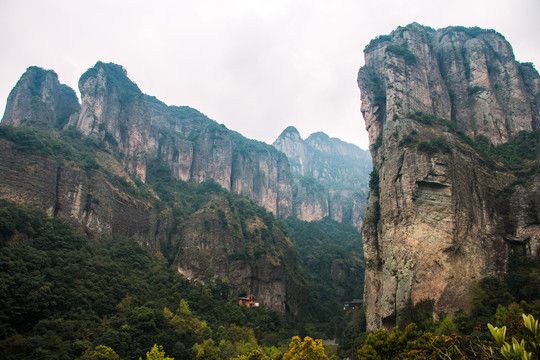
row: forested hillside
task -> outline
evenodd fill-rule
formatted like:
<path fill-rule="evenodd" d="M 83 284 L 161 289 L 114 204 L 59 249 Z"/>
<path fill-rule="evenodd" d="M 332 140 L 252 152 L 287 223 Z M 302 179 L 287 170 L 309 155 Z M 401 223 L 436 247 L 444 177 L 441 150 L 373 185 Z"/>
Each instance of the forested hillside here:
<path fill-rule="evenodd" d="M 210 281 L 207 286 L 189 281 L 170 267 L 168 261 L 160 254 L 152 255 L 148 249 L 129 239 L 118 237 L 105 242 L 89 241 L 86 235 L 74 231 L 62 220 L 49 218 L 41 211 L 16 205 L 2 200 L 0 204 L 0 236 L 1 276 L 0 317 L 0 355 L 3 359 L 40 358 L 74 359 L 98 345 L 110 346 L 124 359 L 135 359 L 145 354 L 156 343 L 160 344 L 176 359 L 194 359 L 198 351 L 218 353 L 225 359 L 263 345 L 272 346 L 291 335 L 290 329 L 277 314 L 260 308 L 250 309 L 238 305 L 230 295 L 228 284 L 218 279 Z"/>

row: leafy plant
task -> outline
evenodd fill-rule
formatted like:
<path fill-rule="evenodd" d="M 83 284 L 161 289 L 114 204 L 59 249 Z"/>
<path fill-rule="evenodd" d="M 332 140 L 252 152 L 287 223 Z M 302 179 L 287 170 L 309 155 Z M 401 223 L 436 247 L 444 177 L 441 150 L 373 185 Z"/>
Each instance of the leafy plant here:
<path fill-rule="evenodd" d="M 509 360 L 514 359 L 528 360 L 532 359 L 532 355 L 535 354 L 537 358 L 540 354 L 540 328 L 537 320 L 531 315 L 522 314 L 524 331 L 523 332 L 523 337 L 520 342 L 514 337 L 511 338 L 511 344 L 506 341 L 506 325 L 501 328 L 488 324 L 488 327 L 491 334 L 500 348 L 500 351 L 504 358 Z"/>

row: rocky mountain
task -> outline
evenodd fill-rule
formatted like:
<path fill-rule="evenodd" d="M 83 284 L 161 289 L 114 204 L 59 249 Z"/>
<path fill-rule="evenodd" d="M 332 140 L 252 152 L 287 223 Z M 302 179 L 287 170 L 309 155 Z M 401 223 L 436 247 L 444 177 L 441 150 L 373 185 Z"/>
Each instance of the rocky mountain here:
<path fill-rule="evenodd" d="M 249 196 L 257 203 L 280 217 L 289 216 L 292 199 L 292 180 L 286 156 L 268 145 L 247 139 L 187 107 L 170 107 L 142 93 L 121 66 L 99 62 L 82 76 L 79 82 L 81 97 L 80 107 L 73 91 L 58 82 L 57 76 L 53 71 L 30 67 L 10 94 L 0 130 L 0 197 L 14 202 L 41 208 L 49 215 L 64 218 L 96 240 L 108 241 L 117 237 L 131 237 L 156 253 L 163 252 L 188 278 L 204 282 L 215 278 L 228 279 L 233 292 L 239 295 L 255 294 L 263 305 L 284 314 L 297 314 L 301 312 L 303 276 L 296 263 L 294 248 L 284 231 L 270 214 L 250 202 L 227 197 L 220 186 L 236 194 Z M 207 181 L 215 181 L 217 186 L 205 185 Z"/>
<path fill-rule="evenodd" d="M 2 123 L 11 124 L 15 126 L 29 126 L 48 129 L 49 128 L 61 129 L 68 122 L 70 115 L 78 111 L 80 107 L 77 96 L 71 88 L 65 85 L 59 83 L 57 74 L 52 71 L 45 71 L 38 67 L 29 67 L 18 82 L 18 86 L 12 90 L 8 98 Z"/>
<path fill-rule="evenodd" d="M 286 157 L 269 145 L 245 138 L 239 134 L 229 130 L 195 110 L 188 107 L 168 106 L 154 98 L 143 94 L 135 83 L 128 78 L 125 69 L 118 65 L 99 62 L 80 77 L 81 104 L 79 108 L 74 91 L 58 83 L 57 74 L 33 66 L 23 75 L 10 95 L 1 124 L 31 126 L 38 120 L 26 121 L 27 114 L 41 113 L 37 107 L 47 107 L 47 116 L 40 118 L 41 127 L 58 129 L 73 127 L 84 135 L 96 138 L 104 142 L 110 150 L 120 153 L 124 168 L 144 182 L 146 175 L 146 161 L 157 157 L 169 164 L 176 179 L 202 181 L 212 179 L 231 192 L 249 197 L 279 217 L 286 217 L 291 214 L 292 194 L 292 181 Z M 71 94 L 66 104 L 64 92 Z M 49 94 L 39 97 L 33 94 Z"/>
<path fill-rule="evenodd" d="M 292 178 L 286 156 L 267 144 L 246 138 L 209 119 L 197 110 L 187 107 L 168 106 L 153 97 L 146 96 L 146 103 L 150 112 L 152 127 L 149 153 L 151 157 L 156 157 L 168 164 L 176 178 L 184 180 L 202 181 L 212 179 L 226 189 L 236 194 L 249 197 L 279 218 L 291 216 L 292 196 Z"/>
<path fill-rule="evenodd" d="M 523 252 L 533 256 L 538 255 L 540 240 L 540 175 L 538 171 L 538 130 L 540 123 L 540 76 L 531 64 L 516 61 L 510 44 L 498 32 L 476 28 L 451 27 L 437 30 L 414 23 L 374 39 L 365 49 L 365 65 L 359 70 L 358 83 L 361 91 L 362 109 L 370 139 L 374 170 L 370 182 L 371 190 L 362 231 L 366 264 L 364 299 L 367 313 L 368 328 L 392 327 L 400 320 L 401 312 L 409 301 L 414 305 L 424 300 L 433 301 L 435 314 L 443 311 L 452 314 L 459 309 L 467 309 L 470 284 L 488 276 L 500 276 L 505 270 L 509 252 Z"/>
<path fill-rule="evenodd" d="M 311 134 L 306 140 L 302 139 L 297 129 L 293 127 L 287 127 L 272 145 L 287 155 L 294 180 L 293 201 L 292 213 L 294 217 L 307 221 L 319 220 L 327 216 L 336 221 L 348 224 L 360 228 L 367 198 L 368 182 L 368 175 L 371 171 L 371 158 L 368 152 L 356 146 L 328 136 L 321 132 Z"/>
<path fill-rule="evenodd" d="M 293 215 L 306 220 L 321 219 L 326 216 L 359 228 L 365 206 L 367 179 L 357 163 L 366 164 L 367 152 L 317 132 L 304 141 L 306 170 L 294 180 L 287 156 L 272 146 L 246 138 L 187 106 L 169 106 L 151 96 L 146 95 L 128 78 L 126 70 L 118 65 L 99 62 L 81 76 L 79 83 L 81 101 L 79 105 L 75 92 L 59 82 L 55 72 L 31 66 L 21 78 L 10 95 L 0 130 L 0 149 L 3 155 L 0 161 L 0 196 L 11 201 L 41 208 L 50 216 L 66 218 L 73 225 L 98 241 L 108 241 L 117 237 L 129 237 L 170 259 L 178 271 L 190 279 L 206 282 L 225 278 L 235 294 L 255 294 L 262 304 L 283 314 L 300 314 L 305 296 L 305 277 L 297 265 L 294 247 L 285 230 L 267 213 L 256 207 L 261 206 L 280 219 Z M 252 199 L 255 203 L 226 196 L 222 189 Z M 208 195 L 199 194 L 198 182 Z M 207 188 L 206 181 L 216 182 L 216 186 Z"/>

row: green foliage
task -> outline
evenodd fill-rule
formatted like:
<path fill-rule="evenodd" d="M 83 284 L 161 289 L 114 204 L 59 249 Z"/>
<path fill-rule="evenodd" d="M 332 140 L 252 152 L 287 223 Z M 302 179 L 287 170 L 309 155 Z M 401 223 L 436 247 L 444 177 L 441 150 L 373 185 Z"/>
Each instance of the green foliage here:
<path fill-rule="evenodd" d="M 540 157 L 540 130 L 536 130 L 531 132 L 522 131 L 517 136 L 506 143 L 491 147 L 488 149 L 488 157 L 495 161 L 499 161 L 505 164 L 509 169 L 520 169 L 529 165 L 523 160 L 529 160 L 535 163 Z"/>
<path fill-rule="evenodd" d="M 127 77 L 127 71 L 122 66 L 112 63 L 105 63 L 98 61 L 93 68 L 88 69 L 81 77 L 79 81 L 79 86 L 85 83 L 89 78 L 97 77 L 100 69 L 104 70 L 105 76 L 105 85 L 107 88 L 108 92 L 112 92 L 116 93 L 121 104 L 131 101 L 134 97 L 138 97 L 142 100 L 142 94 L 138 86 Z"/>
<path fill-rule="evenodd" d="M 525 67 L 526 67 L 532 70 L 536 71 L 536 69 L 534 63 L 530 62 L 522 62 L 518 64 Z"/>
<path fill-rule="evenodd" d="M 17 150 L 45 157 L 52 156 L 59 156 L 69 160 L 75 158 L 75 149 L 71 145 L 66 143 L 59 139 L 53 138 L 49 136 L 44 132 L 33 128 L 23 127 L 14 127 L 10 125 L 2 125 L 0 128 L 0 137 L 4 138 L 13 142 L 13 148 Z"/>
<path fill-rule="evenodd" d="M 8 360 L 23 358 L 93 358 L 94 351 L 114 359 L 112 349 L 122 358 L 140 358 L 156 343 L 161 344 L 168 354 L 177 359 L 192 358 L 192 346 L 213 340 L 218 345 L 222 340 L 233 339 L 239 332 L 252 335 L 243 339 L 245 349 L 258 346 L 258 342 L 267 339 L 278 341 L 289 336 L 283 329 L 284 325 L 276 314 L 262 309 L 248 309 L 228 300 L 221 292 L 189 281 L 168 266 L 163 257 L 152 257 L 146 249 L 127 239 L 117 238 L 107 243 L 89 242 L 86 237 L 74 231 L 64 221 L 47 218 L 43 212 L 26 207 L 17 206 L 2 200 L 0 204 L 0 284 L 0 358 Z"/>
<path fill-rule="evenodd" d="M 305 337 L 303 341 L 297 336 L 293 337 L 289 346 L 289 351 L 283 355 L 283 360 L 329 360 L 324 351 L 324 348 L 322 344 L 322 340 L 314 340 L 309 337 Z"/>
<path fill-rule="evenodd" d="M 182 228 L 194 212 L 201 210 L 205 211 L 209 217 L 203 221 L 202 226 L 206 231 L 210 231 L 212 224 L 219 227 L 221 231 L 226 232 L 235 237 L 241 237 L 243 240 L 241 248 L 229 254 L 229 260 L 234 261 L 238 260 L 244 262 L 249 266 L 255 266 L 258 259 L 264 255 L 269 260 L 280 264 L 298 285 L 302 286 L 303 282 L 301 271 L 296 264 L 292 255 L 292 245 L 283 226 L 276 221 L 272 214 L 248 199 L 232 195 L 226 191 L 214 181 L 208 181 L 200 183 L 189 183 L 173 178 L 170 169 L 164 164 L 158 161 L 150 161 L 147 166 L 147 185 L 152 187 L 162 201 L 173 210 L 175 225 Z M 162 250 L 165 257 L 171 262 L 175 259 L 178 249 L 177 245 L 170 244 Z M 248 229 L 247 224 L 260 221 L 265 225 L 255 229 Z"/>
<path fill-rule="evenodd" d="M 446 35 L 450 34 L 454 32 L 462 32 L 468 35 L 469 36 L 474 38 L 484 34 L 497 34 L 501 36 L 502 37 L 503 36 L 499 34 L 495 31 L 491 29 L 483 29 L 479 27 L 473 27 L 455 26 L 451 26 L 444 29 L 444 35 Z"/>
<path fill-rule="evenodd" d="M 410 324 L 403 332 L 396 328 L 390 333 L 386 330 L 378 330 L 368 335 L 364 346 L 358 350 L 358 359 L 362 360 L 389 359 L 458 359 L 485 359 L 489 358 L 489 354 L 487 354 L 480 344 L 472 342 L 468 339 L 464 339 L 459 336 L 436 335 L 432 333 L 419 330 L 415 324 Z"/>
<path fill-rule="evenodd" d="M 511 338 L 512 346 L 506 340 L 506 327 L 498 328 L 488 323 L 488 328 L 500 349 L 500 351 L 504 358 L 508 360 L 514 359 L 527 360 L 532 359 L 533 353 L 537 359 L 540 354 L 540 328 L 537 320 L 531 315 L 522 314 L 523 324 L 522 338 L 520 342 L 514 337 Z"/>
<path fill-rule="evenodd" d="M 370 174 L 369 186 L 371 191 L 373 192 L 375 196 L 379 196 L 380 187 L 379 186 L 379 181 L 380 183 L 378 171 L 374 169 Z"/>
<path fill-rule="evenodd" d="M 416 62 L 416 58 L 414 54 L 409 50 L 406 44 L 400 45 L 395 44 L 391 44 L 386 47 L 385 52 L 387 53 L 391 53 L 398 56 L 402 57 L 405 61 L 406 63 L 413 64 Z"/>
<path fill-rule="evenodd" d="M 381 130 L 375 142 L 372 146 L 372 151 L 376 151 L 382 146 L 383 140 L 383 131 Z"/>
<path fill-rule="evenodd" d="M 433 155 L 437 153 L 448 154 L 452 154 L 452 149 L 450 145 L 442 138 L 437 137 L 428 141 L 423 141 L 419 143 L 417 147 L 418 151 L 426 153 L 430 155 Z"/>
<path fill-rule="evenodd" d="M 259 349 L 256 349 L 245 355 L 242 355 L 230 360 L 270 360 L 270 359 L 264 352 Z"/>
<path fill-rule="evenodd" d="M 376 69 L 368 66 L 363 66 L 359 72 L 359 76 L 362 80 L 366 87 L 370 88 L 372 93 L 374 94 L 373 103 L 373 107 L 384 107 L 386 104 L 386 88 L 384 79 L 382 74 L 378 73 Z"/>
<path fill-rule="evenodd" d="M 370 51 L 379 45 L 385 42 L 391 41 L 391 36 L 389 35 L 381 35 L 371 40 L 369 44 L 365 46 L 364 51 L 364 53 L 366 53 Z"/>
<path fill-rule="evenodd" d="M 403 308 L 398 311 L 398 327 L 403 330 L 407 326 L 412 323 L 416 324 L 421 330 L 433 330 L 434 328 L 433 313 L 434 305 L 432 300 L 425 300 L 421 301 L 414 305 L 412 303 L 410 299 Z"/>
<path fill-rule="evenodd" d="M 162 346 L 157 346 L 159 345 L 155 344 L 154 345 L 150 351 L 146 353 L 146 359 L 149 360 L 173 360 L 175 359 L 167 356 L 166 356 Z"/>
<path fill-rule="evenodd" d="M 468 88 L 468 92 L 469 96 L 474 96 L 484 91 L 486 91 L 486 88 L 481 86 L 473 86 Z"/>
<path fill-rule="evenodd" d="M 462 131 L 458 128 L 456 124 L 448 120 L 436 117 L 436 116 L 418 112 L 416 113 L 407 115 L 408 118 L 421 122 L 423 124 L 433 126 L 437 125 L 446 127 L 450 131 L 456 134 L 466 144 L 472 147 L 481 156 L 487 161 L 494 163 L 499 162 L 511 170 L 517 170 L 530 169 L 529 174 L 535 174 L 538 170 L 538 166 L 534 164 L 540 157 L 540 130 L 535 130 L 530 132 L 522 131 L 507 142 L 494 147 L 485 136 L 481 135 L 476 136 L 474 140 L 469 137 Z M 441 141 L 437 140 L 436 144 L 426 142 L 419 151 L 431 152 L 447 152 L 452 149 Z M 480 88 L 473 91 L 480 91 Z"/>
<path fill-rule="evenodd" d="M 347 314 L 346 321 L 346 326 L 343 332 L 338 336 L 338 341 L 340 345 L 338 351 L 338 356 L 342 358 L 352 358 L 356 356 L 357 350 L 363 346 L 368 335 L 366 332 L 366 321 L 364 309 L 360 309 Z"/>
<path fill-rule="evenodd" d="M 412 119 L 418 121 L 423 124 L 432 126 L 437 125 L 441 125 L 446 127 L 450 130 L 454 132 L 458 132 L 459 130 L 456 125 L 452 122 L 448 120 L 437 117 L 435 115 L 427 114 L 420 112 L 415 113 L 406 115 L 407 118 Z"/>
<path fill-rule="evenodd" d="M 81 357 L 84 359 L 87 358 L 87 359 L 104 360 L 119 360 L 120 358 L 118 354 L 112 349 L 109 347 L 101 345 L 99 345 L 95 347 L 95 348 L 91 353 L 91 355 Z"/>
<path fill-rule="evenodd" d="M 0 137 L 11 141 L 13 149 L 31 154 L 53 159 L 58 162 L 66 164 L 73 164 L 88 172 L 100 168 L 94 159 L 96 151 L 105 151 L 103 143 L 97 139 L 90 137 L 82 137 L 81 133 L 73 129 L 66 130 L 59 134 L 55 135 L 32 128 L 24 127 L 15 127 L 8 125 L 2 125 L 0 128 Z"/>
<path fill-rule="evenodd" d="M 319 221 L 307 222 L 290 217 L 285 222 L 287 229 L 295 246 L 300 264 L 305 272 L 307 284 L 308 299 L 306 311 L 308 315 L 304 317 L 305 328 L 312 329 L 307 333 L 313 336 L 328 338 L 334 338 L 343 328 L 344 318 L 343 303 L 360 297 L 363 286 L 364 267 L 361 235 L 355 228 L 339 223 L 328 218 Z M 336 275 L 341 272 L 341 276 Z"/>
<path fill-rule="evenodd" d="M 402 138 L 399 143 L 399 146 L 403 146 L 405 147 L 412 146 L 416 146 L 418 142 L 418 140 L 414 133 L 413 135 L 411 132 L 411 134 L 407 134 L 404 136 Z"/>

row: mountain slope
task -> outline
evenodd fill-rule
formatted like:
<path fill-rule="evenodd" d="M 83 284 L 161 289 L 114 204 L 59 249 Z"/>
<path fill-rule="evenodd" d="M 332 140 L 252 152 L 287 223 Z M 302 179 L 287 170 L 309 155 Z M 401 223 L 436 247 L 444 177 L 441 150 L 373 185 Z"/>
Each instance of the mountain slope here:
<path fill-rule="evenodd" d="M 0 300 L 0 357 L 4 359 L 63 358 L 67 359 L 94 358 L 93 351 L 98 345 L 110 347 L 124 359 L 136 359 L 145 355 L 155 343 L 160 344 L 168 354 L 178 359 L 196 359 L 197 348 L 209 343 L 215 344 L 213 350 L 224 358 L 229 358 L 245 353 L 254 346 L 270 346 L 290 336 L 285 322 L 273 312 L 260 308 L 256 309 L 240 306 L 229 299 L 230 285 L 217 279 L 204 286 L 186 279 L 171 268 L 162 256 L 154 256 L 145 248 L 130 239 L 117 238 L 109 242 L 90 241 L 87 236 L 74 230 L 61 219 L 48 217 L 41 211 L 0 200 L 0 252 L 1 266 L 0 279 L 2 286 Z"/>
<path fill-rule="evenodd" d="M 50 216 L 61 217 L 97 241 L 112 241 L 119 237 L 131 238 L 155 253 L 162 253 L 171 262 L 179 263 L 179 270 L 194 269 L 198 266 L 196 254 L 181 263 L 182 254 L 190 248 L 190 243 L 200 244 L 200 235 L 206 232 L 206 222 L 198 220 L 203 216 L 208 219 L 214 241 L 196 249 L 214 254 L 224 253 L 223 269 L 217 269 L 208 277 L 193 270 L 189 279 L 200 281 L 231 278 L 231 296 L 247 293 L 254 293 L 265 307 L 285 315 L 300 315 L 302 299 L 303 274 L 296 264 L 296 256 L 292 244 L 273 216 L 251 202 L 234 198 L 215 183 L 190 184 L 174 179 L 166 166 L 159 167 L 155 160 L 148 163 L 150 182 L 145 184 L 124 170 L 121 157 L 110 152 L 105 144 L 92 137 L 85 137 L 76 130 L 68 130 L 55 135 L 27 128 L 2 125 L 0 129 L 0 147 L 2 154 L 0 161 L 0 196 L 4 199 L 42 209 Z M 219 222 L 220 214 L 230 214 L 234 206 L 243 208 L 243 213 L 234 212 L 234 223 L 256 224 L 255 229 L 266 236 L 250 237 L 248 233 L 234 231 L 236 242 L 233 246 L 224 242 L 233 230 Z M 234 254 L 245 251 L 251 256 L 257 247 L 266 249 L 265 256 L 258 258 L 255 268 L 251 269 L 244 259 L 236 259 Z M 244 272 L 234 273 L 235 266 L 249 267 Z M 207 264 L 205 270 L 212 271 L 213 264 Z M 259 271 L 268 268 L 276 271 Z"/>

